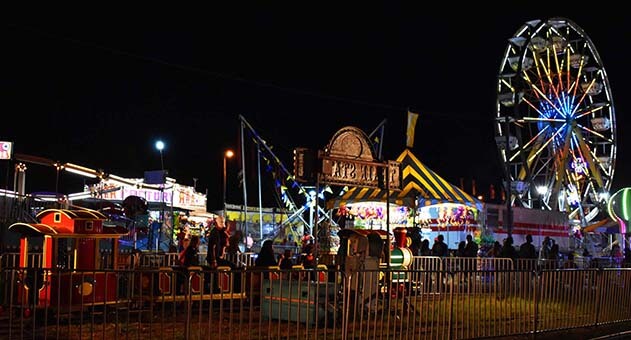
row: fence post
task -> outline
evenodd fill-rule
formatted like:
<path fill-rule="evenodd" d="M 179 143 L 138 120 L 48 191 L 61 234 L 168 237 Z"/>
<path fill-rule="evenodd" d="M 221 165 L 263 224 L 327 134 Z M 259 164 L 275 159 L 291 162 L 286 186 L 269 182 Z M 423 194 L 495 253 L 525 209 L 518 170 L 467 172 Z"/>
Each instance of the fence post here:
<path fill-rule="evenodd" d="M 343 293 L 342 312 L 342 323 L 341 327 L 342 335 L 342 340 L 346 340 L 347 338 L 348 330 L 349 316 L 351 293 L 351 275 L 358 275 L 357 273 L 349 275 L 345 272 L 341 272 L 343 288 L 342 289 Z"/>
<path fill-rule="evenodd" d="M 534 276 L 533 294 L 534 298 L 534 311 L 533 330 L 533 334 L 537 334 L 538 319 L 538 315 L 540 295 L 541 294 L 540 289 L 542 286 L 540 282 L 541 278 L 540 274 L 541 274 L 539 270 L 535 269 L 531 272 Z"/>
<path fill-rule="evenodd" d="M 455 279 L 453 270 L 446 273 L 448 274 L 446 275 L 451 276 L 451 280 L 447 280 L 451 282 L 449 286 L 449 293 L 450 307 L 448 323 L 448 330 L 447 339 L 451 339 L 452 338 L 453 318 L 453 301 L 454 283 Z"/>
<path fill-rule="evenodd" d="M 597 293 L 596 309 L 596 313 L 594 326 L 597 326 L 599 323 L 599 317 L 601 312 L 601 308 L 603 292 L 603 277 L 604 277 L 602 268 L 598 268 L 597 274 L 598 278 L 597 283 L 598 281 L 598 286 L 596 286 L 601 288 L 597 289 L 598 295 Z"/>
<path fill-rule="evenodd" d="M 187 270 L 187 285 L 185 293 L 186 295 L 185 304 L 186 302 L 186 311 L 185 332 L 185 339 L 190 339 L 191 332 L 192 308 L 192 272 L 189 270 Z"/>

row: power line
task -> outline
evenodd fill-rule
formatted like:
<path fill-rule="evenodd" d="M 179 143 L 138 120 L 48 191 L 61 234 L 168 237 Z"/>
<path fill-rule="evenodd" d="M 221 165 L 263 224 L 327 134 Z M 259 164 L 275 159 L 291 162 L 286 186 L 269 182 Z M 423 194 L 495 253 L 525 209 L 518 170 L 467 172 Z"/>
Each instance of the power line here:
<path fill-rule="evenodd" d="M 192 66 L 184 65 L 167 61 L 159 58 L 151 57 L 118 49 L 65 36 L 57 35 L 31 27 L 7 24 L 7 26 L 50 38 L 65 41 L 77 45 L 96 49 L 106 51 L 112 54 L 124 56 L 182 70 L 182 71 L 199 73 L 214 77 L 250 85 L 277 90 L 300 95 L 365 106 L 379 108 L 399 113 L 403 113 L 407 111 L 410 106 L 398 106 L 394 105 L 370 102 L 352 98 L 348 98 L 325 94 L 317 92 L 281 86 L 271 83 L 258 81 Z M 425 119 L 442 119 L 473 120 L 480 121 L 479 113 L 473 112 L 460 113 L 446 112 L 441 112 L 433 110 L 426 110 L 413 104 L 417 111 L 422 113 Z"/>
<path fill-rule="evenodd" d="M 301 95 L 314 97 L 331 100 L 381 108 L 400 112 L 404 112 L 407 108 L 385 104 L 368 102 L 351 98 L 347 98 L 305 90 L 281 86 L 271 83 L 254 80 L 196 67 L 174 63 L 158 58 L 146 56 L 102 45 L 64 36 L 56 35 L 36 29 L 36 28 L 13 25 L 8 26 L 51 38 L 65 41 L 74 44 L 106 51 L 110 53 L 137 59 L 175 68 L 183 71 L 194 72 L 242 83 L 288 92 Z"/>

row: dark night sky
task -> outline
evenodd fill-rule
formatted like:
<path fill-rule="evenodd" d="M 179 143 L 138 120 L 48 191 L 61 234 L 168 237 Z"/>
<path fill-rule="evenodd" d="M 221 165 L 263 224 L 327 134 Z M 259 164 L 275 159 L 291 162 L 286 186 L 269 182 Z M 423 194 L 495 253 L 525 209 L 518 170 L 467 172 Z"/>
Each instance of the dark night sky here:
<path fill-rule="evenodd" d="M 403 8 L 382 8 L 361 15 L 357 12 L 299 10 L 290 14 L 267 9 L 215 12 L 204 20 L 151 23 L 118 22 L 114 18 L 73 21 L 5 23 L 1 28 L 2 51 L 0 140 L 14 141 L 16 152 L 98 168 L 125 177 L 142 177 L 144 171 L 160 169 L 160 156 L 153 143 L 159 138 L 166 142 L 164 165 L 181 184 L 191 185 L 196 177 L 198 191 L 209 190 L 209 209 L 219 209 L 221 196 L 222 150 L 237 147 L 240 114 L 245 118 L 291 170 L 291 149 L 300 146 L 323 149 L 336 130 L 352 124 L 369 133 L 385 118 L 384 158 L 395 159 L 405 146 L 406 109 L 410 107 L 420 113 L 413 152 L 430 168 L 457 186 L 463 177 L 468 192 L 473 178 L 481 192 L 491 183 L 499 185 L 503 177 L 494 139 L 494 125 L 497 73 L 507 41 L 526 20 L 563 16 L 582 26 L 597 48 L 608 75 L 616 111 L 618 133 L 616 174 L 612 191 L 631 185 L 631 179 L 624 176 L 631 171 L 631 155 L 625 154 L 631 141 L 622 133 L 628 125 L 628 54 L 629 30 L 625 20 L 584 10 L 575 13 L 512 11 L 503 7 L 495 14 L 462 17 Z M 55 171 L 32 164 L 27 175 L 28 191 L 55 191 Z M 84 179 L 65 173 L 60 180 L 60 192 L 79 192 Z M 228 187 L 235 187 L 237 163 L 228 164 Z M 228 189 L 228 202 L 241 203 L 238 189 Z M 3 180 L 8 170 L 0 169 Z"/>

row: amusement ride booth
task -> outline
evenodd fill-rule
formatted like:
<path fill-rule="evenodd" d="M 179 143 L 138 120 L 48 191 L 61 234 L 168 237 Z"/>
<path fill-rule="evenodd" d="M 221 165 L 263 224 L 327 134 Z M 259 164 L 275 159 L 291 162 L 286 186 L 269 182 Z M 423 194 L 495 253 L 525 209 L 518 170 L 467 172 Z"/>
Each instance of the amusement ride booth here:
<path fill-rule="evenodd" d="M 389 196 L 384 189 L 372 188 L 352 187 L 340 196 L 327 202 L 327 208 L 332 209 L 337 209 L 337 215 L 343 218 L 345 228 L 352 228 L 376 230 L 387 230 L 386 224 L 389 222 L 391 230 L 398 228 L 412 228 L 421 233 L 421 238 L 426 238 L 430 240 L 430 248 L 438 234 L 443 235 L 447 244 L 452 248 L 456 248 L 458 242 L 465 240 L 467 234 L 473 234 L 479 238 L 482 226 L 480 213 L 484 210 L 482 202 L 455 186 L 449 183 L 426 166 L 407 148 L 399 156 L 396 161 L 401 163 L 401 173 L 402 189 L 398 191 L 392 191 Z M 413 235 L 409 230 L 406 238 L 410 239 Z M 386 201 L 388 196 L 390 200 L 390 205 Z"/>

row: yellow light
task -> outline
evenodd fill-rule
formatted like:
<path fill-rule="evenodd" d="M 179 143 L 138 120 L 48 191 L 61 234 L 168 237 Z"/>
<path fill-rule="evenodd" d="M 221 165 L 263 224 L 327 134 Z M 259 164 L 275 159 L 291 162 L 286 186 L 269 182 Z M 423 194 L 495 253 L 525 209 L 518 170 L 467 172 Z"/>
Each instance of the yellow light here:
<path fill-rule="evenodd" d="M 225 152 L 225 156 L 228 158 L 232 158 L 234 156 L 234 152 L 232 150 L 228 150 Z"/>
<path fill-rule="evenodd" d="M 65 167 L 65 170 L 69 172 L 84 176 L 86 177 L 95 178 L 97 177 L 95 173 L 88 172 L 83 170 L 73 168 Z"/>

